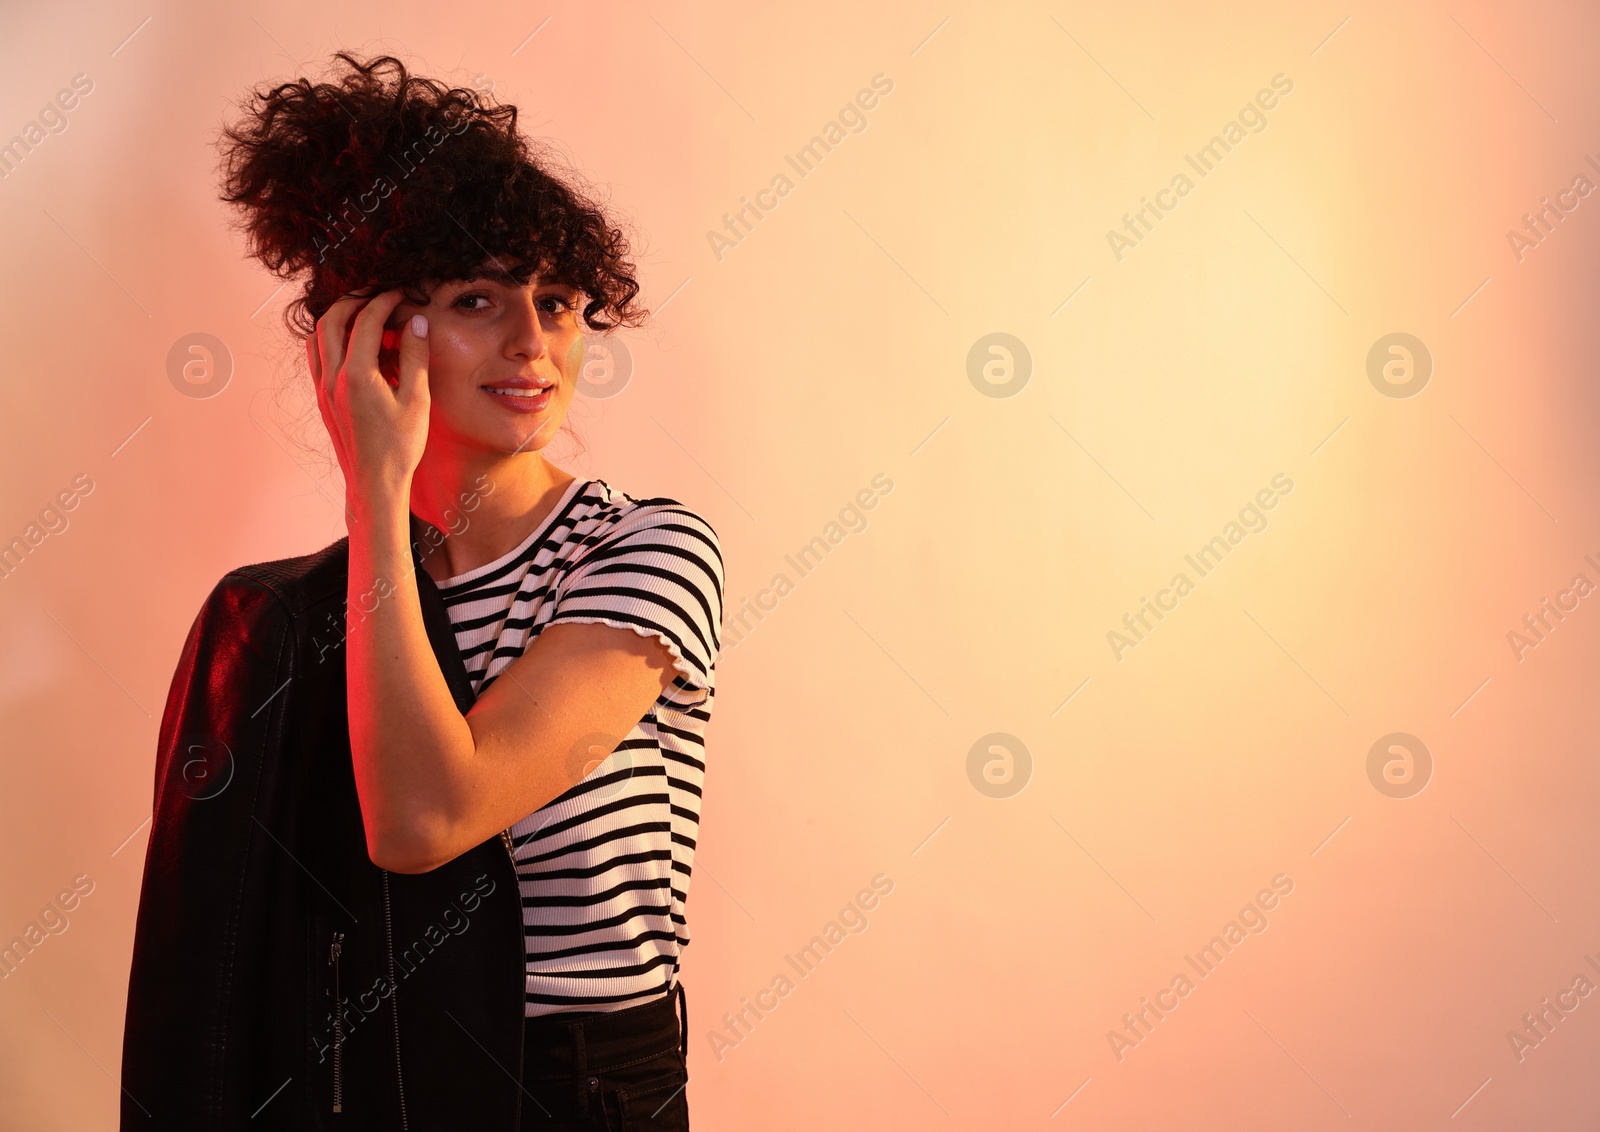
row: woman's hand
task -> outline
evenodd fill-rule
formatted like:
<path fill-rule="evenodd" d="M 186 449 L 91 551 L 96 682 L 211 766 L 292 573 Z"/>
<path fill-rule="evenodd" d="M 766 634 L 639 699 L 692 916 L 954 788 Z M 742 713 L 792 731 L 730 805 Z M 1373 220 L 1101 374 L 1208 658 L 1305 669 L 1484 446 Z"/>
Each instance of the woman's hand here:
<path fill-rule="evenodd" d="M 345 478 L 350 509 L 395 502 L 409 508 L 410 482 L 425 448 L 429 418 L 427 318 L 417 314 L 395 332 L 385 332 L 385 324 L 405 295 L 396 289 L 368 299 L 348 296 L 336 302 L 317 322 L 316 332 L 306 340 L 308 360 L 321 412 Z M 393 387 L 380 368 L 380 351 L 389 335 L 398 337 L 397 382 Z"/>

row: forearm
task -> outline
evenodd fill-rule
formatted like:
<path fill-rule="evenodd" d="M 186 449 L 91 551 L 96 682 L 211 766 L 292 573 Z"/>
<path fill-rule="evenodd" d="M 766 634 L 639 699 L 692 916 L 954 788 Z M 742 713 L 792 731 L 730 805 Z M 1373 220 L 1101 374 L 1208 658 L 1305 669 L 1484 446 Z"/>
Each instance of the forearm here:
<path fill-rule="evenodd" d="M 447 839 L 464 766 L 473 756 L 474 738 L 447 685 L 426 635 L 410 544 L 409 489 L 355 504 L 350 533 L 346 648 L 348 715 L 354 774 L 372 857 L 404 869 L 428 861 L 437 845 Z"/>

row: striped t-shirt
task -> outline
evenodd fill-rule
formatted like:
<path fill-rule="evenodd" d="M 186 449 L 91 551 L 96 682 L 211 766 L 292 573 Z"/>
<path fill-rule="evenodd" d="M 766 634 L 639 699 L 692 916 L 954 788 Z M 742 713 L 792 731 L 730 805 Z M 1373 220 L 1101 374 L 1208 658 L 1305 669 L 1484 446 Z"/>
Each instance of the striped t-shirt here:
<path fill-rule="evenodd" d="M 625 1009 L 673 991 L 681 951 L 690 941 L 685 905 L 696 844 L 705 765 L 704 732 L 712 707 L 722 611 L 723 567 L 717 534 L 701 516 L 671 498 L 635 499 L 600 479 L 574 479 L 542 525 L 516 547 L 490 564 L 438 583 L 467 670 L 478 694 L 551 623 L 604 623 L 661 639 L 671 652 L 677 676 L 614 751 L 571 789 L 510 828 L 523 904 L 526 950 L 525 1015 Z M 599 745 L 579 765 L 604 757 L 609 747 Z"/>

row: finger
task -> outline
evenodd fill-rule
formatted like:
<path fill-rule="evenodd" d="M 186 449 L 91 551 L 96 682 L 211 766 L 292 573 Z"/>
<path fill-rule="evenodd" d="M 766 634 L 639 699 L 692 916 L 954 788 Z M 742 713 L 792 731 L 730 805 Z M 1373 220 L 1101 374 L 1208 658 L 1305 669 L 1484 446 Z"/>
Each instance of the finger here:
<path fill-rule="evenodd" d="M 319 388 L 332 383 L 340 372 L 346 353 L 346 342 L 349 332 L 349 324 L 353 314 L 370 300 L 348 295 L 334 302 L 317 322 L 316 337 L 320 367 L 316 370 Z"/>
<path fill-rule="evenodd" d="M 399 399 L 408 406 L 428 396 L 428 321 L 425 315 L 418 314 L 411 317 L 400 330 L 398 375 L 399 379 Z"/>
<path fill-rule="evenodd" d="M 334 410 L 330 392 L 319 379 L 314 385 L 314 394 L 320 417 L 337 453 L 341 442 L 338 425 L 337 415 Z"/>
<path fill-rule="evenodd" d="M 404 292 L 399 289 L 385 292 L 372 298 L 355 317 L 343 368 L 351 374 L 362 374 L 381 379 L 379 368 L 379 352 L 383 331 L 388 317 L 404 298 Z"/>

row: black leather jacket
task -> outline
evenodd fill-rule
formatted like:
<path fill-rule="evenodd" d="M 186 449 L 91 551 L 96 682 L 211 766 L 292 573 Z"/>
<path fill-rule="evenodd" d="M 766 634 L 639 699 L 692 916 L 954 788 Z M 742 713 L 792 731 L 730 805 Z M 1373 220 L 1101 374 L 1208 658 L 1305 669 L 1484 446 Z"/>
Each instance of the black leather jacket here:
<path fill-rule="evenodd" d="M 190 631 L 172 682 L 159 733 L 151 831 L 135 933 L 122 1062 L 122 1129 L 518 1129 L 520 1118 L 525 956 L 520 896 L 506 831 L 426 875 L 393 874 L 374 866 L 368 855 L 349 748 L 343 640 L 349 541 L 341 539 L 315 554 L 234 569 L 213 588 Z M 427 635 L 460 710 L 474 699 L 446 611 L 430 576 L 416 570 Z"/>

